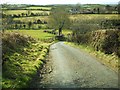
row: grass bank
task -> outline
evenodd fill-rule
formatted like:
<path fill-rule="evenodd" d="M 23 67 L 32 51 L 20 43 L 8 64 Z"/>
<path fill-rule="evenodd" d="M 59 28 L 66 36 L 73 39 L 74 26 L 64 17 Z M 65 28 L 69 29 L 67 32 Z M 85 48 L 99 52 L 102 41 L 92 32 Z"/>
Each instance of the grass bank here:
<path fill-rule="evenodd" d="M 2 54 L 3 60 L 2 66 L 3 64 L 2 71 L 3 69 L 2 78 L 2 87 L 5 88 L 28 88 L 30 82 L 36 74 L 38 69 L 42 67 L 43 64 L 47 54 L 49 50 L 49 47 L 51 43 L 49 42 L 46 43 L 42 41 L 38 41 L 38 40 L 33 38 L 34 36 L 33 32 L 31 30 L 31 36 L 29 32 L 29 37 L 28 35 L 24 33 L 24 34 L 16 32 L 6 32 L 4 33 L 2 38 L 3 44 L 3 56 Z M 41 35 L 40 33 L 39 37 Z M 28 33 L 27 31 L 26 33 Z M 41 37 L 43 37 L 42 35 Z M 37 36 L 36 37 L 37 39 Z"/>
<path fill-rule="evenodd" d="M 103 64 L 109 67 L 118 73 L 118 70 L 120 66 L 118 62 L 120 61 L 120 58 L 117 58 L 119 57 L 114 54 L 115 53 L 111 54 L 106 54 L 100 51 L 95 51 L 95 49 L 89 46 L 85 45 L 80 45 L 70 42 L 64 42 L 67 44 L 71 46 L 76 47 L 85 51 L 93 56 L 97 58 L 97 60 L 101 62 Z"/>

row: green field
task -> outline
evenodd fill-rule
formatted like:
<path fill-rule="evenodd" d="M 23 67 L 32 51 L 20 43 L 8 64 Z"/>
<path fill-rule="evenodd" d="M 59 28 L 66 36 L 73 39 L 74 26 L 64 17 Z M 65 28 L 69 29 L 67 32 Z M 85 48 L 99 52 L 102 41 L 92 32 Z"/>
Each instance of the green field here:
<path fill-rule="evenodd" d="M 72 32 L 72 30 L 71 30 L 66 29 L 62 30 L 62 32 L 66 37 L 67 34 L 71 34 Z"/>
<path fill-rule="evenodd" d="M 11 14 L 16 14 L 27 13 L 27 10 L 8 10 L 4 12 L 8 15 Z"/>
<path fill-rule="evenodd" d="M 30 12 L 35 13 L 45 13 L 49 14 L 51 12 L 49 11 L 42 11 L 38 10 L 34 10 Z"/>
<path fill-rule="evenodd" d="M 15 14 L 19 15 L 17 14 L 28 13 L 28 11 L 30 11 L 30 12 L 35 14 L 38 13 L 45 13 L 49 14 L 50 12 L 51 11 L 46 11 L 38 10 L 8 10 L 4 12 L 8 15 Z"/>
<path fill-rule="evenodd" d="M 16 30 L 12 30 L 10 31 L 18 32 L 24 35 L 28 35 L 36 39 L 47 39 L 55 37 L 53 36 L 55 35 L 43 32 L 43 30 L 18 30 L 20 31 Z"/>
<path fill-rule="evenodd" d="M 99 19 L 103 20 L 101 19 L 120 19 L 120 16 L 119 18 L 117 14 L 78 14 L 76 15 L 70 15 L 70 19 L 73 20 L 88 20 Z M 32 17 L 24 17 L 18 18 L 14 18 L 14 20 L 19 20 L 27 22 L 29 19 L 29 21 L 33 21 L 37 19 L 39 19 L 43 20 L 48 21 L 49 17 L 50 16 L 36 16 Z"/>
<path fill-rule="evenodd" d="M 51 10 L 51 7 L 33 7 L 35 6 L 26 8 L 27 9 L 42 9 Z"/>
<path fill-rule="evenodd" d="M 36 16 L 32 17 L 24 17 L 18 18 L 14 18 L 14 20 L 18 20 L 26 22 L 30 21 L 34 21 L 39 19 L 43 21 L 46 20 L 44 21 L 48 21 L 49 17 L 50 16 Z"/>
<path fill-rule="evenodd" d="M 28 35 L 36 39 L 41 39 L 39 40 L 43 39 L 47 39 L 52 38 L 56 35 L 52 34 L 43 32 L 45 30 L 11 30 L 9 31 L 16 32 L 20 33 L 24 35 Z M 63 33 L 66 37 L 66 35 L 72 33 L 72 31 L 67 29 L 65 29 L 62 31 L 62 35 Z M 58 31 L 59 30 L 55 31 L 58 32 Z"/>
<path fill-rule="evenodd" d="M 73 19 L 79 20 L 77 19 L 82 20 L 86 20 L 99 19 L 120 19 L 120 16 L 119 18 L 117 14 L 78 14 L 76 15 L 72 15 L 71 14 L 70 19 L 74 20 Z"/>

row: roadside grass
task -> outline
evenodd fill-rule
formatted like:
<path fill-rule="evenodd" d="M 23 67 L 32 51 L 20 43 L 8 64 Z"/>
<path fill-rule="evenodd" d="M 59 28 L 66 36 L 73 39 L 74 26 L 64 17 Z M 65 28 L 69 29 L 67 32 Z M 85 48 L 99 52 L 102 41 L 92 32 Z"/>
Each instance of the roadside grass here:
<path fill-rule="evenodd" d="M 46 45 L 42 45 L 39 43 L 34 43 L 36 44 L 31 44 L 31 46 L 29 47 L 24 48 L 20 49 L 24 51 L 20 52 L 16 52 L 10 56 L 8 54 L 8 58 L 11 60 L 6 61 L 4 65 L 3 66 L 3 76 L 2 80 L 3 80 L 2 84 L 3 88 L 27 88 L 29 84 L 29 83 L 36 74 L 38 69 L 42 67 L 43 62 L 45 59 L 46 54 L 48 50 L 48 46 Z"/>
<path fill-rule="evenodd" d="M 83 50 L 84 51 L 88 52 L 89 54 L 97 58 L 97 60 L 101 62 L 103 64 L 109 67 L 118 73 L 118 71 L 120 67 L 119 63 L 118 63 L 120 60 L 120 58 L 113 53 L 114 54 L 106 54 L 100 51 L 96 51 L 90 46 L 84 45 L 80 45 L 70 42 L 65 42 L 65 44 L 67 44 L 71 46 L 76 47 Z"/>
<path fill-rule="evenodd" d="M 23 30 L 25 31 L 21 30 L 23 31 L 8 31 L 4 33 L 2 38 L 3 44 L 3 50 L 4 54 L 3 55 L 3 59 L 4 63 L 2 69 L 3 70 L 2 77 L 2 87 L 5 88 L 28 88 L 31 80 L 32 80 L 37 73 L 37 71 L 40 67 L 41 68 L 45 61 L 46 56 L 49 50 L 49 46 L 53 43 L 52 42 L 48 42 L 38 41 L 37 39 L 47 39 L 52 37 L 52 34 L 50 37 L 49 34 L 44 34 L 43 31 L 44 30 Z M 38 33 L 41 32 L 40 34 Z M 44 35 L 42 35 L 43 33 Z"/>

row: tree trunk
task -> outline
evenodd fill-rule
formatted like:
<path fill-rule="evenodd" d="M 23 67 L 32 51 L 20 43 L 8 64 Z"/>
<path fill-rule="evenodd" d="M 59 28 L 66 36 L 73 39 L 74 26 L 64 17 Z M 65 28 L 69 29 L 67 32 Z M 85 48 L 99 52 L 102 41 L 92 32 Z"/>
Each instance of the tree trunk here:
<path fill-rule="evenodd" d="M 64 25 L 65 19 L 62 23 L 61 27 L 59 27 L 59 37 L 62 33 L 62 29 Z"/>
<path fill-rule="evenodd" d="M 60 27 L 59 30 L 59 37 L 61 35 L 62 31 L 62 27 Z"/>

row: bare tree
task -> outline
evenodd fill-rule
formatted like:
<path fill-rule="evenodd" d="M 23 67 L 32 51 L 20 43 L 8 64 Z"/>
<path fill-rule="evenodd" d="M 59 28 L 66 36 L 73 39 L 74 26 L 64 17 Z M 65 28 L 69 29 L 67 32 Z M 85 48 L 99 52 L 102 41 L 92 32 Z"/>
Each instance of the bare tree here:
<path fill-rule="evenodd" d="M 53 9 L 52 10 L 50 16 L 49 23 L 48 24 L 51 28 L 58 29 L 59 34 L 58 32 L 59 36 L 63 35 L 62 34 L 63 27 L 64 28 L 65 28 L 69 27 L 70 23 L 69 16 L 67 12 L 64 7 L 57 7 Z"/>

